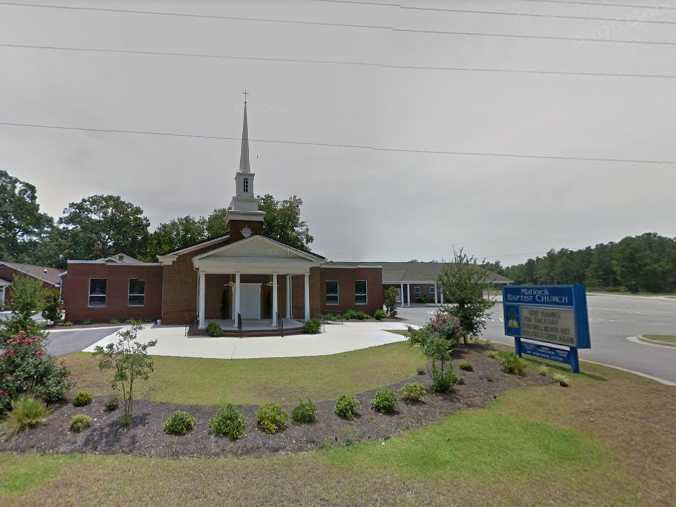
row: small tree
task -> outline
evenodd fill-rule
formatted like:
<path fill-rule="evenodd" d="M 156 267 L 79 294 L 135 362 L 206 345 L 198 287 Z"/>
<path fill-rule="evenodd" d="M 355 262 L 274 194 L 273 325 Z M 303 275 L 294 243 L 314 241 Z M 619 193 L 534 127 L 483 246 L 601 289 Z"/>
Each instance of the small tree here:
<path fill-rule="evenodd" d="M 134 322 L 130 327 L 117 333 L 119 337 L 118 342 L 110 343 L 104 347 L 96 346 L 95 355 L 99 357 L 99 369 L 113 369 L 112 387 L 121 391 L 123 402 L 123 415 L 121 419 L 123 425 L 128 426 L 132 423 L 134 399 L 134 387 L 136 379 L 147 380 L 153 371 L 153 358 L 148 354 L 147 349 L 156 345 L 157 341 L 151 341 L 143 344 L 136 341 L 138 333 L 143 328 L 140 322 Z"/>
<path fill-rule="evenodd" d="M 394 287 L 389 287 L 385 289 L 384 296 L 384 302 L 386 309 L 387 316 L 390 318 L 395 318 L 397 314 L 396 305 L 397 296 L 398 290 Z"/>
<path fill-rule="evenodd" d="M 463 336 L 463 340 L 466 344 L 469 337 L 478 336 L 485 328 L 489 310 L 494 304 L 484 297 L 484 292 L 488 286 L 486 279 L 487 273 L 483 263 L 479 263 L 476 258 L 467 254 L 462 249 L 454 252 L 453 261 L 443 267 L 438 279 L 447 303 L 443 308 L 444 311 L 458 318 Z"/>
<path fill-rule="evenodd" d="M 42 313 L 43 318 L 54 323 L 55 323 L 61 320 L 63 316 L 63 307 L 59 291 L 55 289 L 45 289 L 45 304 Z"/>
<path fill-rule="evenodd" d="M 14 278 L 12 285 L 12 295 L 9 306 L 11 311 L 11 317 L 0 322 L 0 344 L 9 338 L 20 333 L 24 333 L 29 336 L 36 336 L 45 337 L 45 333 L 42 327 L 36 322 L 32 318 L 34 314 L 41 312 L 45 308 L 47 291 L 40 281 L 28 276 L 19 275 Z"/>

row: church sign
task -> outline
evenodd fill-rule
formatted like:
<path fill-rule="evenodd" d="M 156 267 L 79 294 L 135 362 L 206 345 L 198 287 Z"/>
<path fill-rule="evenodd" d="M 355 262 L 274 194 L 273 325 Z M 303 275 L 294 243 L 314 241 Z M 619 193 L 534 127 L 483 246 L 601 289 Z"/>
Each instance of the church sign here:
<path fill-rule="evenodd" d="M 586 295 L 586 290 L 582 284 L 570 285 L 540 286 L 507 286 L 503 288 L 503 303 L 505 335 L 515 337 L 515 346 L 517 355 L 526 354 L 570 364 L 573 371 L 577 373 L 580 369 L 577 350 L 581 348 L 591 348 Z M 556 345 L 554 347 L 540 343 L 533 343 L 522 339 Z"/>

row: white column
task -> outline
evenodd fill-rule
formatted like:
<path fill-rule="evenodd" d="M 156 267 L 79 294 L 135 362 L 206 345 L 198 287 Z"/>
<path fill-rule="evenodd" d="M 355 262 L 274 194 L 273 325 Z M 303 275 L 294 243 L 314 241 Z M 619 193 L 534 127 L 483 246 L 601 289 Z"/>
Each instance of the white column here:
<path fill-rule="evenodd" d="M 434 283 L 434 301 L 435 305 L 438 304 L 438 285 L 436 281 Z"/>
<path fill-rule="evenodd" d="M 304 317 L 305 321 L 310 319 L 310 307 L 309 284 L 309 273 L 305 273 L 304 278 Z"/>
<path fill-rule="evenodd" d="M 403 281 L 400 285 L 400 306 L 404 307 L 404 286 Z"/>
<path fill-rule="evenodd" d="M 234 309 L 235 291 L 235 286 L 231 276 L 230 289 L 231 294 L 230 301 L 230 311 L 231 319 L 235 319 L 234 315 L 235 307 Z"/>
<path fill-rule="evenodd" d="M 443 306 L 444 302 L 444 292 L 443 287 L 442 285 L 441 292 L 441 303 Z"/>
<path fill-rule="evenodd" d="M 235 276 L 235 310 L 233 316 L 234 323 L 233 327 L 237 328 L 238 316 L 240 312 L 240 273 L 238 272 Z"/>
<path fill-rule="evenodd" d="M 412 305 L 411 304 L 410 295 L 410 284 L 407 284 L 407 298 L 408 306 Z"/>
<path fill-rule="evenodd" d="M 198 291 L 198 299 L 199 303 L 198 310 L 199 321 L 198 328 L 202 329 L 206 328 L 205 315 L 205 273 L 201 271 L 199 272 Z"/>
<path fill-rule="evenodd" d="M 292 316 L 292 275 L 286 275 L 286 318 L 291 320 Z"/>
<path fill-rule="evenodd" d="M 275 327 L 277 326 L 278 298 L 277 273 L 273 273 L 272 278 L 272 326 Z"/>

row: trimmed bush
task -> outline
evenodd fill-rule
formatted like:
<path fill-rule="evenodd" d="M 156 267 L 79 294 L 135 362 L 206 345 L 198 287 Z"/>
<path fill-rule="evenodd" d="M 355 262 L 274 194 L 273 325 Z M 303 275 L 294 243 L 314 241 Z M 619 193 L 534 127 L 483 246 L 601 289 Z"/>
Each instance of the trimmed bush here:
<path fill-rule="evenodd" d="M 312 320 L 305 321 L 303 328 L 304 328 L 304 332 L 307 334 L 317 334 L 320 332 L 321 328 L 321 323 L 319 320 L 315 319 L 310 319 Z"/>
<path fill-rule="evenodd" d="M 424 385 L 419 383 L 410 383 L 403 386 L 400 391 L 400 397 L 405 401 L 415 403 L 423 401 L 426 394 L 426 389 Z"/>
<path fill-rule="evenodd" d="M 81 391 L 76 394 L 73 400 L 73 405 L 76 407 L 81 407 L 89 405 L 92 401 L 92 397 L 90 393 L 86 391 Z"/>
<path fill-rule="evenodd" d="M 453 385 L 457 382 L 457 379 L 453 372 L 449 369 L 445 371 L 440 370 L 442 369 L 433 368 L 432 375 L 432 390 L 437 393 L 447 393 L 451 390 Z"/>
<path fill-rule="evenodd" d="M 165 420 L 163 429 L 166 433 L 174 435 L 184 435 L 191 431 L 196 426 L 196 419 L 186 411 L 177 411 Z"/>
<path fill-rule="evenodd" d="M 317 407 L 310 399 L 302 401 L 292 410 L 291 416 L 293 421 L 297 423 L 312 423 L 316 421 L 316 415 Z"/>
<path fill-rule="evenodd" d="M 211 337 L 221 337 L 224 335 L 223 331 L 221 327 L 218 323 L 212 322 L 210 322 L 207 327 L 207 335 Z"/>
<path fill-rule="evenodd" d="M 373 316 L 375 319 L 379 321 L 384 319 L 386 317 L 386 313 L 381 309 L 376 309 L 373 315 Z"/>
<path fill-rule="evenodd" d="M 92 418 L 90 416 L 82 414 L 78 414 L 71 417 L 70 427 L 70 431 L 76 433 L 80 433 L 81 431 L 90 427 L 92 422 Z"/>
<path fill-rule="evenodd" d="M 388 389 L 384 389 L 377 392 L 374 399 L 371 402 L 371 406 L 375 411 L 386 414 L 393 414 L 396 412 L 397 404 L 397 397 L 393 390 Z"/>
<path fill-rule="evenodd" d="M 31 396 L 25 396 L 18 399 L 12 403 L 12 408 L 7 416 L 6 426 L 11 434 L 30 428 L 34 428 L 45 421 L 49 412 L 44 402 Z"/>
<path fill-rule="evenodd" d="M 110 412 L 117 410 L 119 406 L 119 399 L 116 397 L 112 397 L 105 401 L 104 407 L 105 411 Z"/>
<path fill-rule="evenodd" d="M 243 414 L 239 411 L 230 403 L 219 409 L 215 415 L 209 421 L 209 427 L 212 434 L 220 437 L 227 436 L 234 441 L 244 436 L 246 427 L 246 422 Z"/>
<path fill-rule="evenodd" d="M 569 385 L 569 379 L 567 376 L 560 373 L 556 373 L 552 375 L 552 379 L 557 382 L 558 382 L 561 387 L 568 387 Z"/>
<path fill-rule="evenodd" d="M 354 396 L 345 394 L 339 397 L 336 402 L 335 409 L 335 414 L 343 418 L 348 419 L 352 419 L 357 416 L 360 407 L 360 403 L 358 399 Z"/>
<path fill-rule="evenodd" d="M 340 319 L 340 316 L 334 313 L 330 312 L 321 316 L 321 319 L 327 321 L 336 321 Z"/>
<path fill-rule="evenodd" d="M 273 404 L 267 404 L 260 407 L 257 411 L 256 416 L 259 427 L 266 433 L 273 434 L 283 430 L 286 426 L 288 415 L 280 406 Z"/>
<path fill-rule="evenodd" d="M 459 368 L 464 371 L 473 372 L 474 370 L 473 366 L 469 362 L 463 361 L 464 362 L 460 362 L 458 365 Z"/>

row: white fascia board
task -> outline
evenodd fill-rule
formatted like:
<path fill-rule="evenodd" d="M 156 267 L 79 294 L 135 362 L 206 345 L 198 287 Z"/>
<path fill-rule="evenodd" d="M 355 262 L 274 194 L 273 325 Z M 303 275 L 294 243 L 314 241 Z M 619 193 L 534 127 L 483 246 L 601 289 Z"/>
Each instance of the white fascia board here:
<path fill-rule="evenodd" d="M 382 284 L 402 284 L 400 283 L 409 284 L 432 284 L 436 283 L 436 280 L 410 280 L 403 279 L 399 280 L 383 280 Z"/>
<path fill-rule="evenodd" d="M 230 250 L 254 241 L 262 242 L 266 242 L 295 255 L 302 257 L 319 266 L 324 259 L 312 254 L 299 250 L 262 235 L 255 235 L 248 238 L 244 239 L 228 244 L 216 249 L 193 257 L 193 266 L 197 262 L 208 257 L 218 257 Z"/>

